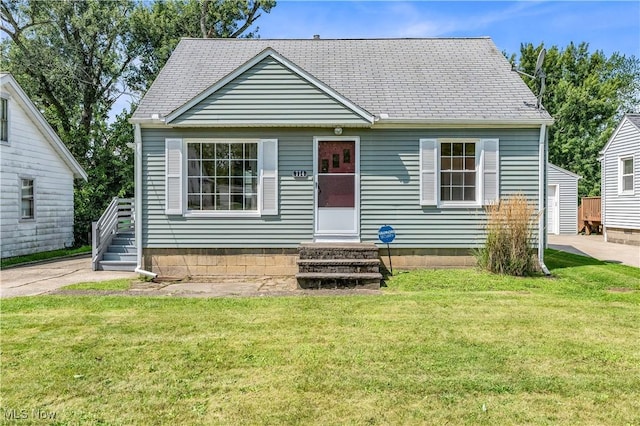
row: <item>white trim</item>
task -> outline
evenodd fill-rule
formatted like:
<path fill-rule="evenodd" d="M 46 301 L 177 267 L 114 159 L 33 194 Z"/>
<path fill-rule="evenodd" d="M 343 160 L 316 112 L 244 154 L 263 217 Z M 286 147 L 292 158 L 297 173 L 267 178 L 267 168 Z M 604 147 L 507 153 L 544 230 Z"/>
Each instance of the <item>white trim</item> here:
<path fill-rule="evenodd" d="M 627 154 L 619 154 L 617 162 L 618 170 L 618 186 L 617 191 L 618 195 L 627 196 L 633 196 L 635 193 L 635 178 L 637 170 L 637 167 L 634 154 L 632 152 Z M 629 190 L 624 190 L 623 186 L 624 166 L 623 162 L 627 160 L 631 160 L 632 166 L 631 180 L 632 184 L 632 188 Z"/>
<path fill-rule="evenodd" d="M 18 215 L 18 223 L 32 223 L 36 221 L 37 217 L 36 209 L 37 203 L 37 190 L 36 178 L 30 175 L 18 175 L 18 208 L 19 206 Z M 28 180 L 32 182 L 32 194 L 33 206 L 32 217 L 22 217 L 22 202 L 23 201 L 22 188 L 23 187 L 22 183 L 24 180 Z"/>
<path fill-rule="evenodd" d="M 439 183 L 439 158 L 440 146 L 437 139 L 430 139 L 424 138 L 419 140 L 419 201 L 421 206 L 438 206 L 440 186 Z M 433 174 L 433 198 L 425 201 L 425 189 L 424 180 L 425 174 Z M 432 163 L 428 169 L 426 167 L 424 152 L 429 150 L 433 151 L 433 159 Z M 425 148 L 428 143 L 429 147 Z"/>
<path fill-rule="evenodd" d="M 6 140 L 0 138 L 0 144 L 10 145 L 11 135 L 11 128 L 10 124 L 11 120 L 10 113 L 11 115 L 11 110 L 10 105 L 11 101 L 11 97 L 8 92 L 6 93 L 3 92 L 0 96 L 0 101 L 6 101 L 6 112 L 7 118 L 6 122 L 7 132 L 7 136 Z"/>
<path fill-rule="evenodd" d="M 264 188 L 263 181 L 265 177 L 263 172 L 264 166 L 264 155 L 263 148 L 265 142 L 275 142 L 278 150 L 278 139 L 272 138 L 196 138 L 192 137 L 183 139 L 182 150 L 181 178 L 182 206 L 182 217 L 195 219 L 200 218 L 258 218 L 268 216 L 274 216 L 279 214 L 279 197 L 276 196 L 276 208 L 272 211 L 263 208 L 263 196 Z M 249 143 L 257 145 L 257 173 L 256 178 L 258 179 L 257 196 L 257 210 L 188 210 L 188 143 Z M 275 190 L 277 196 L 279 189 L 279 171 L 278 156 L 276 151 L 275 166 L 276 166 L 274 178 L 275 178 Z"/>
<path fill-rule="evenodd" d="M 547 163 L 548 168 L 553 169 L 558 172 L 561 173 L 565 174 L 571 177 L 578 179 L 578 180 L 582 178 L 581 176 L 574 173 L 568 170 L 562 168 L 558 166 L 551 163 Z"/>
<path fill-rule="evenodd" d="M 602 159 L 609 148 L 626 122 L 628 121 L 635 130 L 640 133 L 640 129 L 625 115 L 620 122 L 603 148 L 599 153 L 599 159 Z"/>
<path fill-rule="evenodd" d="M 484 168 L 483 164 L 484 144 L 482 139 L 476 138 L 448 138 L 440 138 L 436 139 L 436 197 L 437 207 L 445 209 L 466 208 L 481 208 L 484 204 Z M 475 201 L 443 201 L 441 198 L 442 183 L 440 178 L 442 170 L 441 159 L 441 143 L 475 143 L 475 171 L 476 176 L 475 181 Z"/>
<path fill-rule="evenodd" d="M 313 136 L 313 175 L 314 208 L 313 242 L 360 242 L 360 143 L 360 136 Z M 318 232 L 318 168 L 318 154 L 319 142 L 326 142 L 336 141 L 355 142 L 355 155 L 354 194 L 354 233 Z"/>
<path fill-rule="evenodd" d="M 539 128 L 540 124 L 545 124 L 549 125 L 553 124 L 554 120 L 541 118 L 537 119 L 476 119 L 454 118 L 434 119 L 436 118 L 404 119 L 400 118 L 388 119 L 377 118 L 372 128 L 392 128 L 413 129 L 436 128 L 446 128 L 455 125 L 456 127 L 471 128 Z"/>
<path fill-rule="evenodd" d="M 16 81 L 11 74 L 2 74 L 0 77 L 0 83 L 2 87 L 2 91 L 5 91 L 7 86 L 12 88 L 17 95 L 17 98 L 24 109 L 26 109 L 32 120 L 58 154 L 73 173 L 76 178 L 81 178 L 87 181 L 87 174 L 70 152 L 55 132 Z"/>
<path fill-rule="evenodd" d="M 165 120 L 168 124 L 229 83 L 269 56 L 302 78 L 358 115 L 370 123 L 374 122 L 375 117 L 371 114 L 314 77 L 279 54 L 273 48 L 268 48 L 263 51 L 205 90 L 166 116 Z"/>
<path fill-rule="evenodd" d="M 135 146 L 134 157 L 134 214 L 135 240 L 137 259 L 137 265 L 135 271 L 139 273 L 143 273 L 137 271 L 142 271 L 142 257 L 143 253 L 142 242 L 142 229 L 143 225 L 142 220 L 142 144 L 141 126 L 138 124 L 134 124 L 134 142 Z"/>
<path fill-rule="evenodd" d="M 547 221 L 545 225 L 547 228 L 547 234 L 559 235 L 560 233 L 560 184 L 548 184 L 547 187 L 547 195 L 546 193 L 547 201 L 546 205 L 547 209 Z M 553 186 L 555 189 L 555 196 L 554 200 L 556 204 L 556 206 L 552 211 L 548 203 L 548 197 L 549 199 L 548 188 Z M 556 232 L 552 232 L 548 229 L 549 219 L 549 215 L 551 211 L 554 213 L 552 218 L 553 226 Z"/>
<path fill-rule="evenodd" d="M 539 148 L 539 182 L 538 189 L 539 193 L 538 202 L 538 228 L 538 261 L 542 270 L 545 275 L 550 275 L 550 272 L 544 262 L 544 250 L 547 245 L 546 230 L 546 205 L 546 194 L 547 178 L 546 167 L 548 163 L 548 154 L 547 143 L 546 124 L 540 125 Z"/>
<path fill-rule="evenodd" d="M 165 167 L 165 215 L 183 215 L 186 204 L 185 184 L 186 180 L 185 144 L 183 140 L 179 138 L 165 138 L 165 145 L 164 157 Z M 179 155 L 180 158 L 173 157 L 172 154 Z"/>

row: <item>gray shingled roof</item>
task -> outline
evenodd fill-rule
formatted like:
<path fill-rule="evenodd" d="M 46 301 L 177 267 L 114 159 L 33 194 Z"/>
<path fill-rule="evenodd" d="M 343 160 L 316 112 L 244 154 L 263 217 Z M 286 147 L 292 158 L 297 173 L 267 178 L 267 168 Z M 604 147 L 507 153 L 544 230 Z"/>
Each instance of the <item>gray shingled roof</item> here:
<path fill-rule="evenodd" d="M 153 113 L 165 117 L 269 47 L 352 102 L 376 116 L 388 113 L 389 119 L 424 120 L 463 120 L 526 121 L 551 119 L 547 112 L 536 109 L 536 98 L 489 38 L 440 39 L 275 40 L 259 39 L 183 39 L 142 100 L 132 118 L 138 120 L 150 119 Z"/>

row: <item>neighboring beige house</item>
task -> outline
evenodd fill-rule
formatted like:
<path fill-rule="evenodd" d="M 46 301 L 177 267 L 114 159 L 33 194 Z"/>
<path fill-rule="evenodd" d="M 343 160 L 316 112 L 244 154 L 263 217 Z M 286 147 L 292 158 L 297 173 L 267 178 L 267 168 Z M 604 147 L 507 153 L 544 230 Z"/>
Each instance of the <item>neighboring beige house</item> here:
<path fill-rule="evenodd" d="M 626 114 L 603 149 L 600 154 L 601 168 L 601 187 L 602 219 L 605 241 L 636 245 L 640 245 L 640 114 Z"/>
<path fill-rule="evenodd" d="M 74 178 L 87 180 L 87 175 L 13 77 L 6 73 L 0 73 L 0 241 L 2 258 L 24 255 L 72 246 L 74 242 Z"/>

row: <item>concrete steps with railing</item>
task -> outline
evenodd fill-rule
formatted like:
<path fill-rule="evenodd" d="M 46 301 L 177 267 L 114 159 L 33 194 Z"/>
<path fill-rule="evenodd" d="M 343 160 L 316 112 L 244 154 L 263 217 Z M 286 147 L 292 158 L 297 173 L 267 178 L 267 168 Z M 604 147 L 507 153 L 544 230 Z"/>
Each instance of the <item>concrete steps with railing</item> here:
<path fill-rule="evenodd" d="M 133 199 L 123 199 L 115 197 L 112 201 L 99 220 L 93 224 L 93 247 L 92 264 L 94 270 L 129 271 L 134 271 L 137 265 L 137 251 L 135 241 L 135 232 L 133 206 Z"/>
<path fill-rule="evenodd" d="M 134 233 L 128 232 L 124 233 L 116 233 L 107 249 L 104 253 L 102 258 L 99 262 L 99 270 L 105 270 L 134 271 L 137 265 L 137 252 L 135 244 L 135 237 Z"/>

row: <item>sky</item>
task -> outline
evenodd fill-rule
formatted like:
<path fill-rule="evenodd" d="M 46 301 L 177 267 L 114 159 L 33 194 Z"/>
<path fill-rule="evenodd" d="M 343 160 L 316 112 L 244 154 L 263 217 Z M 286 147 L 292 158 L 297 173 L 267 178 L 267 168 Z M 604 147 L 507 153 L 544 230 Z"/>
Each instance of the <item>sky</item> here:
<path fill-rule="evenodd" d="M 269 14 L 264 13 L 256 22 L 260 38 L 311 38 L 315 33 L 324 38 L 399 38 L 448 37 L 469 37 L 490 36 L 500 51 L 518 54 L 521 42 L 539 45 L 564 47 L 572 41 L 576 43 L 589 42 L 590 51 L 601 50 L 608 56 L 615 52 L 640 57 L 640 1 L 408 1 L 303 1 L 277 0 L 277 4 Z"/>

